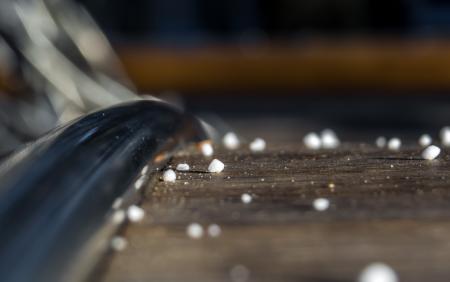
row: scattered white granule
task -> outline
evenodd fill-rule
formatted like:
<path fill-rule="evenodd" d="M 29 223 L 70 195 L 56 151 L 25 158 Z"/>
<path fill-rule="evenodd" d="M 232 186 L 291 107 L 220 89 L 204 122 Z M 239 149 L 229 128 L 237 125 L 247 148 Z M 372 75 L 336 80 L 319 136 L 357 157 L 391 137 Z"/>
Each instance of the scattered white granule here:
<path fill-rule="evenodd" d="M 432 146 L 429 146 L 425 149 L 424 149 L 422 153 L 422 157 L 427 160 L 432 160 L 434 159 L 440 154 L 441 150 L 440 148 L 434 145 L 430 145 Z"/>
<path fill-rule="evenodd" d="M 252 196 L 249 194 L 245 193 L 241 195 L 241 201 L 246 204 L 247 204 L 251 203 L 252 199 Z"/>
<path fill-rule="evenodd" d="M 214 152 L 214 150 L 210 142 L 202 142 L 200 145 L 200 149 L 203 155 L 207 157 L 212 156 Z"/>
<path fill-rule="evenodd" d="M 308 133 L 303 139 L 303 141 L 305 145 L 308 149 L 312 149 L 315 150 L 320 149 L 321 145 L 322 142 L 320 138 L 316 133 L 312 132 L 310 133 Z"/>
<path fill-rule="evenodd" d="M 383 263 L 372 263 L 363 269 L 363 270 L 360 274 L 358 280 L 358 282 L 397 282 L 398 280 L 397 274 L 395 272 L 391 267 Z"/>
<path fill-rule="evenodd" d="M 221 227 L 219 225 L 215 224 L 210 224 L 212 225 L 209 225 L 207 230 L 210 237 L 216 237 L 220 236 L 221 232 Z"/>
<path fill-rule="evenodd" d="M 209 165 L 208 167 L 208 171 L 212 173 L 219 173 L 224 170 L 225 165 L 221 161 L 217 159 L 213 159 Z"/>
<path fill-rule="evenodd" d="M 247 282 L 250 276 L 250 272 L 247 267 L 246 267 L 242 265 L 235 265 L 230 271 L 230 277 L 232 282 Z"/>
<path fill-rule="evenodd" d="M 266 146 L 266 141 L 261 138 L 255 138 L 249 145 L 250 150 L 254 152 L 259 152 L 265 150 Z"/>
<path fill-rule="evenodd" d="M 134 184 L 135 189 L 138 190 L 141 188 L 147 179 L 147 176 L 143 175 L 138 179 L 137 179 L 135 183 Z"/>
<path fill-rule="evenodd" d="M 337 148 L 340 144 L 340 142 L 337 136 L 333 130 L 329 129 L 326 129 L 321 132 L 321 144 L 323 148 L 328 149 L 332 149 Z"/>
<path fill-rule="evenodd" d="M 111 219 L 113 224 L 118 225 L 119 225 L 125 221 L 126 215 L 124 210 L 116 210 L 113 214 Z"/>
<path fill-rule="evenodd" d="M 166 182 L 175 182 L 176 178 L 176 174 L 174 170 L 170 169 L 166 170 L 165 170 L 163 174 L 163 181 Z"/>
<path fill-rule="evenodd" d="M 318 211 L 324 211 L 328 209 L 330 204 L 328 199 L 324 198 L 318 198 L 314 200 L 313 203 L 314 208 Z"/>
<path fill-rule="evenodd" d="M 425 147 L 429 146 L 430 144 L 431 146 L 432 140 L 431 136 L 427 134 L 422 134 L 424 135 L 421 135 L 418 142 L 420 146 Z"/>
<path fill-rule="evenodd" d="M 192 223 L 188 225 L 186 229 L 186 232 L 189 237 L 194 239 L 198 239 L 202 237 L 204 232 L 203 228 L 200 224 L 196 223 Z"/>
<path fill-rule="evenodd" d="M 141 208 L 135 205 L 133 205 L 128 208 L 127 213 L 128 219 L 132 222 L 137 222 L 142 221 L 145 215 L 145 211 Z"/>
<path fill-rule="evenodd" d="M 147 165 L 143 167 L 141 171 L 141 174 L 144 175 L 147 173 L 149 168 L 148 165 Z"/>
<path fill-rule="evenodd" d="M 375 143 L 378 148 L 384 148 L 386 145 L 387 141 L 385 137 L 384 136 L 380 136 L 376 139 Z"/>
<path fill-rule="evenodd" d="M 190 166 L 186 163 L 181 163 L 177 165 L 176 170 L 179 171 L 188 171 L 190 170 Z"/>
<path fill-rule="evenodd" d="M 446 126 L 442 128 L 440 132 L 440 136 L 442 145 L 447 147 L 450 146 L 450 126 Z"/>
<path fill-rule="evenodd" d="M 389 150 L 396 151 L 398 151 L 400 149 L 401 145 L 401 140 L 398 138 L 391 138 L 388 143 L 387 145 Z"/>
<path fill-rule="evenodd" d="M 230 150 L 234 150 L 238 148 L 240 145 L 240 141 L 237 135 L 233 132 L 229 132 L 225 134 L 222 140 L 224 147 Z"/>
<path fill-rule="evenodd" d="M 114 236 L 111 240 L 110 244 L 111 244 L 112 249 L 116 251 L 122 251 L 127 247 L 128 243 L 126 239 L 120 236 Z"/>

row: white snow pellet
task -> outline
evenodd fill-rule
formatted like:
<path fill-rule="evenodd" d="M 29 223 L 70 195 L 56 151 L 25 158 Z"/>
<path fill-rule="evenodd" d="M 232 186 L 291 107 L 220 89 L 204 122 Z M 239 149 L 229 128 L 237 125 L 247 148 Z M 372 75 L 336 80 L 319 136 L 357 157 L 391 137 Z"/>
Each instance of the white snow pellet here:
<path fill-rule="evenodd" d="M 432 160 L 434 159 L 440 154 L 441 150 L 440 148 L 434 145 L 431 145 L 429 146 L 423 150 L 422 154 L 422 158 L 426 160 Z"/>
<path fill-rule="evenodd" d="M 318 211 L 323 211 L 327 210 L 330 204 L 328 199 L 324 198 L 318 198 L 314 200 L 313 203 L 314 208 Z"/>
<path fill-rule="evenodd" d="M 385 137 L 384 136 L 380 136 L 376 139 L 375 143 L 378 148 L 384 148 L 386 145 L 387 141 Z"/>
<path fill-rule="evenodd" d="M 116 251 L 122 251 L 127 247 L 128 243 L 126 239 L 120 236 L 114 236 L 111 240 L 110 244 L 111 244 L 112 249 Z"/>
<path fill-rule="evenodd" d="M 201 151 L 204 156 L 208 157 L 213 155 L 214 151 L 213 147 L 212 146 L 209 142 L 203 142 L 200 146 Z"/>
<path fill-rule="evenodd" d="M 215 224 L 210 224 L 212 225 L 209 225 L 207 230 L 210 237 L 216 237 L 220 236 L 221 232 L 221 227 L 219 225 Z"/>
<path fill-rule="evenodd" d="M 401 145 L 401 140 L 398 138 L 391 138 L 388 143 L 387 145 L 389 150 L 396 151 L 398 151 L 400 149 Z"/>
<path fill-rule="evenodd" d="M 312 132 L 310 133 L 308 133 L 303 139 L 303 141 L 305 145 L 308 149 L 312 149 L 315 150 L 320 149 L 322 141 L 321 140 L 321 139 L 316 133 Z"/>
<path fill-rule="evenodd" d="M 450 126 L 444 126 L 440 131 L 440 136 L 442 145 L 447 147 L 450 146 Z"/>
<path fill-rule="evenodd" d="M 338 147 L 340 143 L 340 142 L 337 136 L 333 130 L 329 129 L 326 129 L 321 132 L 321 144 L 323 148 L 328 149 L 333 149 Z"/>
<path fill-rule="evenodd" d="M 252 199 L 252 196 L 249 194 L 245 193 L 241 195 L 241 201 L 246 204 L 247 204 L 251 203 Z"/>
<path fill-rule="evenodd" d="M 229 132 L 225 134 L 222 140 L 224 147 L 230 150 L 234 150 L 238 148 L 240 145 L 240 141 L 237 135 L 233 132 Z"/>
<path fill-rule="evenodd" d="M 186 163 L 181 163 L 177 165 L 176 170 L 179 171 L 188 171 L 190 170 L 190 166 Z"/>
<path fill-rule="evenodd" d="M 204 232 L 203 228 L 200 224 L 196 223 L 192 223 L 188 225 L 186 229 L 186 232 L 189 237 L 193 239 L 198 239 L 202 237 Z"/>
<path fill-rule="evenodd" d="M 165 170 L 163 174 L 163 181 L 166 182 L 175 182 L 176 178 L 176 174 L 174 170 L 170 169 L 166 170 Z"/>
<path fill-rule="evenodd" d="M 217 159 L 213 159 L 209 165 L 208 167 L 208 171 L 212 173 L 218 173 L 222 172 L 225 166 L 221 161 Z"/>
<path fill-rule="evenodd" d="M 141 208 L 135 205 L 133 205 L 129 207 L 127 211 L 127 215 L 128 219 L 132 222 L 137 222 L 142 221 L 145 215 L 145 211 Z"/>
<path fill-rule="evenodd" d="M 250 150 L 254 152 L 259 152 L 265 150 L 266 146 L 266 143 L 264 139 L 260 138 L 255 138 L 249 145 Z"/>
<path fill-rule="evenodd" d="M 397 274 L 395 272 L 391 267 L 383 263 L 372 263 L 364 268 L 360 274 L 358 280 L 358 282 L 397 282 L 398 280 Z"/>
<path fill-rule="evenodd" d="M 430 144 L 431 146 L 432 140 L 431 136 L 427 134 L 422 134 L 424 135 L 421 135 L 418 142 L 420 146 L 425 147 L 429 146 Z"/>

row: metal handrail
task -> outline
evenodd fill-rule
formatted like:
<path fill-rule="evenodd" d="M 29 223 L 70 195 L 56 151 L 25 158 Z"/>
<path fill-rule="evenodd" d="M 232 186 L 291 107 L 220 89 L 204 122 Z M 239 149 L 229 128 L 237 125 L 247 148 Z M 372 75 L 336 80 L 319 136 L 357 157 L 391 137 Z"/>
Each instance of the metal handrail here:
<path fill-rule="evenodd" d="M 86 243 L 105 223 L 111 212 L 112 203 L 129 189 L 143 167 L 148 164 L 150 170 L 163 165 L 170 153 L 179 146 L 187 142 L 198 141 L 206 139 L 200 124 L 193 116 L 185 114 L 165 103 L 154 101 L 140 101 L 113 107 L 95 112 L 54 130 L 6 159 L 0 167 L 0 276 L 3 281 L 48 281 L 75 280 L 68 276 L 68 271 L 74 267 L 74 259 Z"/>

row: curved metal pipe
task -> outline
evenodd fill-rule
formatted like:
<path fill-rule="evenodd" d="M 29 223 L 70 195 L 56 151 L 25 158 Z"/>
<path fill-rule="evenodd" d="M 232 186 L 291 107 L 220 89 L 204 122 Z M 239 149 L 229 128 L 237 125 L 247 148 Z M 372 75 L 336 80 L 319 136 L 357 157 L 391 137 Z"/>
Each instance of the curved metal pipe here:
<path fill-rule="evenodd" d="M 87 115 L 68 125 L 56 129 L 8 158 L 0 167 L 0 276 L 3 281 L 56 281 L 67 280 L 66 274 L 71 265 L 76 254 L 87 241 L 105 222 L 114 200 L 128 189 L 142 168 L 148 164 L 152 170 L 164 159 L 159 156 L 169 156 L 171 151 L 184 142 L 199 141 L 205 137 L 198 121 L 191 116 L 184 114 L 164 103 L 152 101 L 140 101 L 113 107 Z"/>

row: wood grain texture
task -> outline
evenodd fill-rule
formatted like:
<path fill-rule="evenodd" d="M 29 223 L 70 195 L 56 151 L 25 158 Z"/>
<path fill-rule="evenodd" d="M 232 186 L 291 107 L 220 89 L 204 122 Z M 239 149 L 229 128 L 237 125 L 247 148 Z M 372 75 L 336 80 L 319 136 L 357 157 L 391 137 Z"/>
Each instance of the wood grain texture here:
<path fill-rule="evenodd" d="M 262 153 L 251 153 L 246 147 L 235 151 L 218 150 L 216 157 L 226 164 L 225 170 L 218 174 L 204 173 L 210 160 L 190 150 L 180 152 L 171 162 L 172 167 L 180 162 L 188 162 L 192 168 L 192 172 L 178 173 L 179 179 L 174 183 L 157 182 L 147 187 L 142 205 L 148 215 L 142 223 L 128 225 L 122 234 L 129 240 L 128 248 L 105 259 L 102 271 L 97 273 L 96 280 L 111 281 L 241 281 L 230 278 L 230 270 L 237 265 L 243 265 L 250 271 L 248 281 L 354 281 L 364 266 L 375 261 L 386 262 L 397 271 L 402 281 L 448 281 L 450 254 L 450 190 L 448 186 L 450 160 L 445 150 L 435 162 L 420 160 L 420 148 L 415 146 L 404 147 L 399 153 L 381 150 L 369 144 L 346 143 L 336 150 L 311 151 L 298 144 L 268 144 L 268 149 Z M 222 227 L 222 235 L 214 239 L 207 235 L 197 240 L 189 238 L 184 231 L 190 222 L 197 222 L 206 227 L 214 222 Z M 331 200 L 331 208 L 322 212 L 313 210 L 312 201 L 318 197 L 325 197 Z M 241 193 L 250 193 L 254 199 L 250 204 L 243 204 L 240 199 Z"/>

